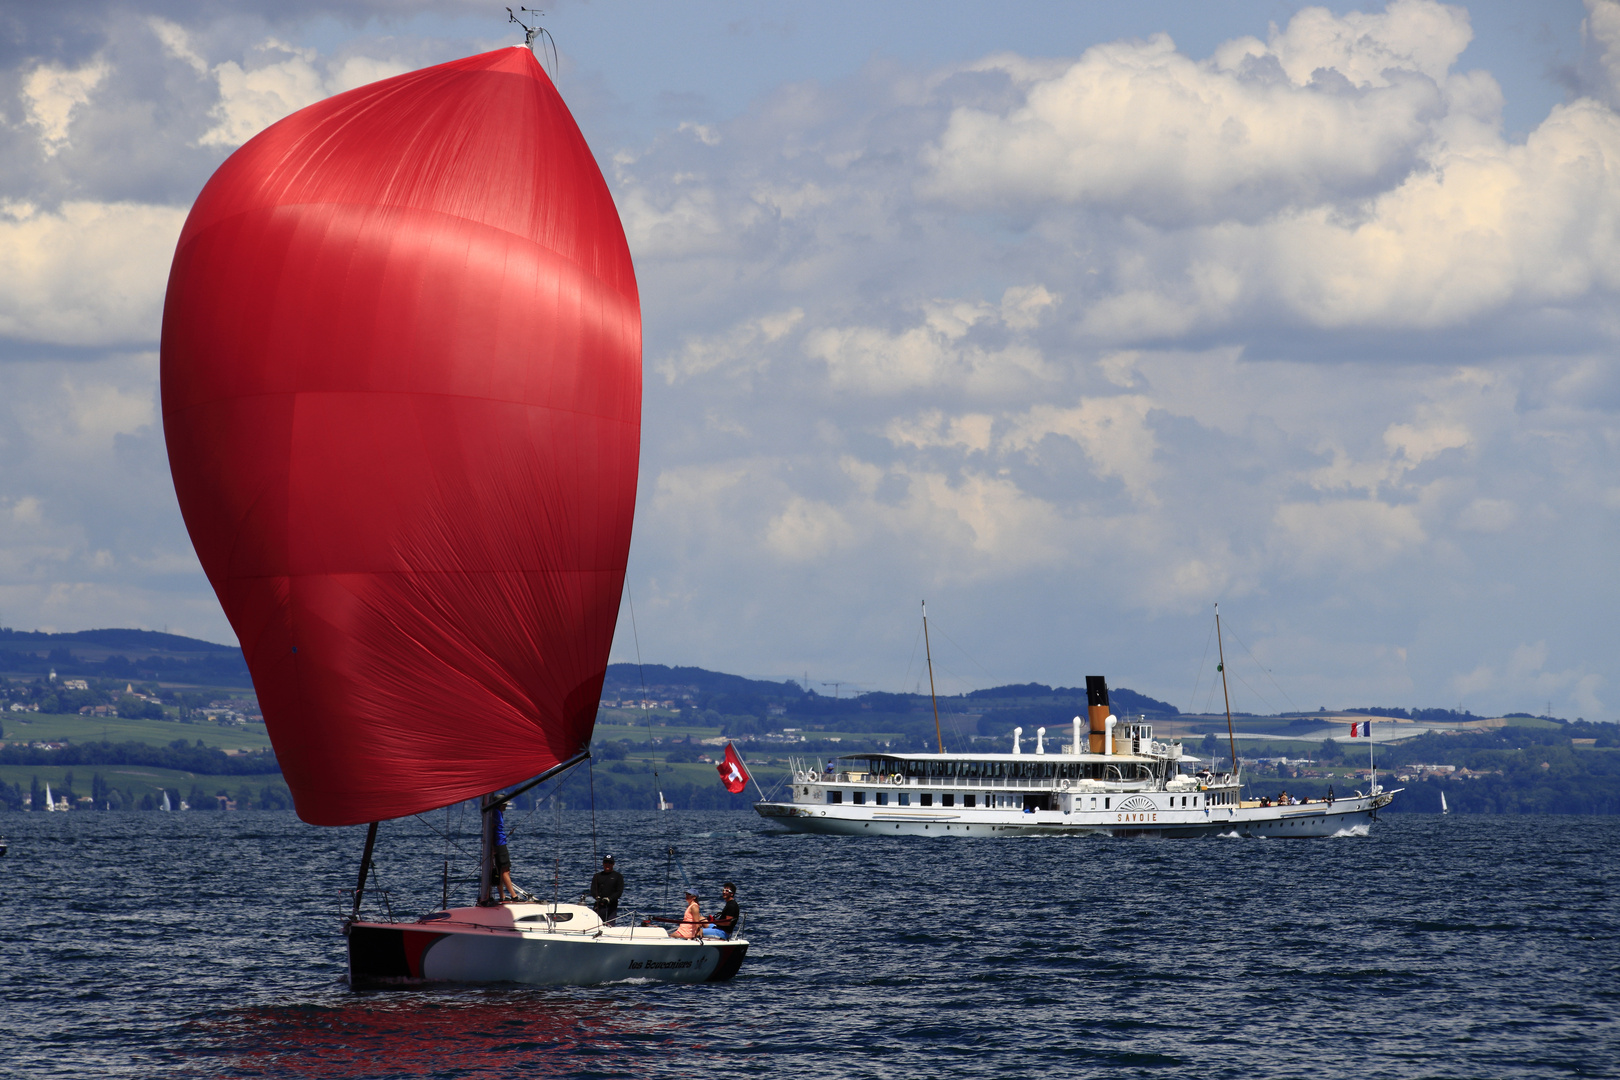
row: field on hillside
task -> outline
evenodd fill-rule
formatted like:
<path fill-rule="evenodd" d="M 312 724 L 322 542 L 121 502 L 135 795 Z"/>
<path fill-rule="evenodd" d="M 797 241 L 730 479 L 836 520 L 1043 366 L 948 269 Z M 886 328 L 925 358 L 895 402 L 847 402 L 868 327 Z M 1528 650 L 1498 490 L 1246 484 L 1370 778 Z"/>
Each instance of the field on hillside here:
<path fill-rule="evenodd" d="M 706 725 L 684 713 L 679 714 L 655 710 L 641 712 L 633 710 L 604 709 L 599 712 L 595 732 L 595 741 L 623 740 L 633 743 L 646 743 L 651 737 L 662 740 L 691 738 L 697 741 L 723 737 L 724 727 L 711 724 Z M 901 738 L 899 732 L 863 730 L 854 723 L 861 717 L 838 717 L 837 730 L 816 730 L 799 732 L 805 739 L 817 741 L 883 742 Z"/>
<path fill-rule="evenodd" d="M 205 745 L 229 751 L 267 749 L 270 743 L 264 724 L 222 725 L 211 721 L 187 723 L 177 721 L 37 713 L 0 713 L 0 723 L 4 729 L 3 741 L 9 743 L 70 741 L 76 743 L 107 741 L 116 743 L 130 741 L 166 746 L 177 738 L 192 743 L 200 739 Z"/>

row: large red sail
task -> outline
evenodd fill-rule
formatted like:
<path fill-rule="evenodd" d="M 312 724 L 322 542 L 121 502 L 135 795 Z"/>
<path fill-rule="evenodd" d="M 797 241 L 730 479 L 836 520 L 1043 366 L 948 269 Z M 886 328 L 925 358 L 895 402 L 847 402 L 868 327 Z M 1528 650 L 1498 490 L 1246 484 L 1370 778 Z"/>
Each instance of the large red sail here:
<path fill-rule="evenodd" d="M 274 746 L 303 820 L 340 826 L 401 816 L 477 795 L 546 770 L 588 746 L 621 596 L 637 480 L 641 391 L 639 302 L 629 250 L 606 184 L 568 109 L 527 48 L 508 48 L 385 80 L 317 103 L 277 123 L 231 155 L 203 189 L 181 234 L 168 285 L 162 332 L 162 402 L 167 444 L 179 502 L 201 562 L 244 648 Z"/>

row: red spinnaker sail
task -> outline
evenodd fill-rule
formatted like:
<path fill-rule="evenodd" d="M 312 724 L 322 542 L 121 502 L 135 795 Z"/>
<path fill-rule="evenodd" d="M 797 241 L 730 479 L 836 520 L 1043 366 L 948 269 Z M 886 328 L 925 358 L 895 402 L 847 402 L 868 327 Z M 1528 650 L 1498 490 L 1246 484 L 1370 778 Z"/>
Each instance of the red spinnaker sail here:
<path fill-rule="evenodd" d="M 607 185 L 569 111 L 527 48 L 508 48 L 392 78 L 321 101 L 277 123 L 231 155 L 202 191 L 181 234 L 168 285 L 162 332 L 162 401 L 167 445 L 179 502 L 201 562 L 245 651 L 273 743 L 302 819 L 340 826 L 396 817 L 462 800 L 541 772 L 588 746 L 621 596 L 637 480 L 641 398 L 639 301 L 631 258 Z"/>

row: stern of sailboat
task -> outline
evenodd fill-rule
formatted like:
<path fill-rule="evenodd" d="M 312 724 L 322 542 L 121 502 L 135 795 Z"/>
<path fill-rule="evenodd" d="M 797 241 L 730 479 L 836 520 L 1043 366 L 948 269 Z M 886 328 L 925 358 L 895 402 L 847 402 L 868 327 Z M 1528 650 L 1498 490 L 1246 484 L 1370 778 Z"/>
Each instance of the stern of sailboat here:
<path fill-rule="evenodd" d="M 353 922 L 346 928 L 351 988 L 419 981 L 423 979 L 423 957 L 428 949 L 446 934 L 405 925 Z"/>

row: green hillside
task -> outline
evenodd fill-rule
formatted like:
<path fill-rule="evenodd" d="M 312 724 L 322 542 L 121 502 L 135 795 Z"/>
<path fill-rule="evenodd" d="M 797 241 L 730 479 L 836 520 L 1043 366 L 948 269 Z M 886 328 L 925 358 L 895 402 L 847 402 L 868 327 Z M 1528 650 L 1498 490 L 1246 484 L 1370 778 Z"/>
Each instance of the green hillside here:
<path fill-rule="evenodd" d="M 113 680 L 148 680 L 183 685 L 231 688 L 250 692 L 251 680 L 241 649 L 163 632 L 132 629 L 110 629 L 57 633 L 0 628 L 0 675 L 15 679 L 47 679 L 53 670 L 60 679 L 78 677 Z"/>
<path fill-rule="evenodd" d="M 5 713 L 0 719 L 6 742 L 56 742 L 129 741 L 165 745 L 178 738 L 194 741 L 200 738 L 206 745 L 228 750 L 265 750 L 271 746 L 264 724 L 222 724 L 205 720 L 183 723 L 176 720 L 138 719 L 38 713 Z"/>

